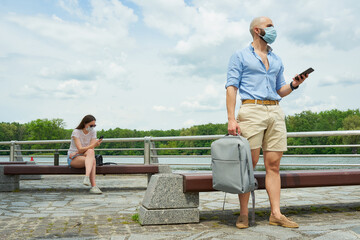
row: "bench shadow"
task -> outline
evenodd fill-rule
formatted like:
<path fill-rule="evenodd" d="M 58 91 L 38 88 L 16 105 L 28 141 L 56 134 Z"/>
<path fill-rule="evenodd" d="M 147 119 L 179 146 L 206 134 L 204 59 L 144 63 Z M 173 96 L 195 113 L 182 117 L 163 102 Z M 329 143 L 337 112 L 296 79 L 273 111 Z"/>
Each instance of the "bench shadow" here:
<path fill-rule="evenodd" d="M 72 192 L 76 193 L 83 192 L 88 192 L 90 188 L 81 187 L 77 188 L 76 187 L 68 188 L 51 187 L 47 188 L 22 188 L 19 190 L 13 192 L 15 192 L 28 193 L 26 192 L 32 193 L 37 192 L 41 193 L 52 192 L 57 192 L 61 193 L 68 192 L 66 193 Z M 146 191 L 146 187 L 100 187 L 103 193 L 112 192 L 131 191 Z"/>
<path fill-rule="evenodd" d="M 325 214 L 342 213 L 346 213 L 350 216 L 355 212 L 360 212 L 360 200 L 359 202 L 339 204 L 309 205 L 282 207 L 281 210 L 284 215 L 291 218 L 306 217 L 310 217 L 314 214 Z M 218 225 L 235 226 L 236 221 L 239 215 L 239 210 L 214 210 L 210 211 L 200 211 L 200 222 L 204 223 L 207 222 L 213 222 L 214 226 Z M 270 214 L 270 208 L 255 208 L 255 221 L 258 222 L 264 221 L 268 221 Z M 249 222 L 251 218 L 251 210 L 249 216 Z"/>

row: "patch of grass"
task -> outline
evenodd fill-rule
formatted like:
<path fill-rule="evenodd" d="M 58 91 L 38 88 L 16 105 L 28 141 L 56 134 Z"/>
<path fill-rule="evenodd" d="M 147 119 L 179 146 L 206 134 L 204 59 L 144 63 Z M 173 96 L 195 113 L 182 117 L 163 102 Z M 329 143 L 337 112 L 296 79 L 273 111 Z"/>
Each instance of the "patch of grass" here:
<path fill-rule="evenodd" d="M 50 189 L 45 189 L 45 191 L 50 192 L 56 191 L 56 189 L 52 188 L 48 188 Z"/>
<path fill-rule="evenodd" d="M 20 189 L 16 189 L 11 192 L 20 192 Z"/>
<path fill-rule="evenodd" d="M 287 210 L 286 211 L 287 214 L 296 215 L 301 213 L 301 210 L 291 209 Z"/>
<path fill-rule="evenodd" d="M 267 212 L 265 211 L 255 211 L 255 214 L 260 217 L 263 217 L 267 215 Z"/>
<path fill-rule="evenodd" d="M 205 217 L 200 217 L 200 220 L 207 220 L 207 218 Z"/>
<path fill-rule="evenodd" d="M 110 218 L 107 218 L 107 221 L 110 222 L 112 221 L 112 218 L 108 217 Z"/>
<path fill-rule="evenodd" d="M 133 215 L 132 215 L 131 219 L 133 219 L 131 220 L 137 223 L 141 223 L 139 221 L 139 214 L 137 213 Z"/>
<path fill-rule="evenodd" d="M 215 222 L 212 224 L 214 228 L 216 228 L 220 227 L 219 223 Z"/>
<path fill-rule="evenodd" d="M 212 219 L 210 220 L 216 220 L 220 218 L 218 216 L 214 216 L 210 218 Z"/>
<path fill-rule="evenodd" d="M 97 236 L 99 234 L 98 230 L 98 227 L 95 223 L 93 226 L 94 230 L 94 232 Z"/>

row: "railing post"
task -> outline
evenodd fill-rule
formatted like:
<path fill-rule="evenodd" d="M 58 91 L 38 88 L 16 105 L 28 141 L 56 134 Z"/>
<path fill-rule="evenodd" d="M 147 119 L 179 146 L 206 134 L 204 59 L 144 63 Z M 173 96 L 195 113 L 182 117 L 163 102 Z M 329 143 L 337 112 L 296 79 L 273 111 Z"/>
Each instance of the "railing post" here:
<path fill-rule="evenodd" d="M 151 143 L 150 145 L 151 141 L 151 137 L 144 137 L 144 163 L 145 165 L 149 165 L 150 163 L 150 149 Z"/>
<path fill-rule="evenodd" d="M 157 149 L 156 151 L 155 147 L 156 149 L 155 142 L 150 142 L 151 152 L 150 150 L 151 155 L 150 157 L 152 165 L 154 163 L 159 163 L 157 155 Z M 156 157 L 153 157 L 154 156 Z"/>
<path fill-rule="evenodd" d="M 54 158 L 54 166 L 59 166 L 59 153 L 58 149 L 55 149 Z"/>
<path fill-rule="evenodd" d="M 15 145 L 16 141 L 11 141 L 10 150 L 10 162 L 14 162 L 15 160 Z"/>

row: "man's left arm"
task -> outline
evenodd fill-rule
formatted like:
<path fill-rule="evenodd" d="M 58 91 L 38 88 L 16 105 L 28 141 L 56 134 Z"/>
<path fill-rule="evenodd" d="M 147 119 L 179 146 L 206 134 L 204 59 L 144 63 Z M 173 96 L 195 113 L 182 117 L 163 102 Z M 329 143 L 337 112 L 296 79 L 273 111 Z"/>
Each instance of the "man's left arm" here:
<path fill-rule="evenodd" d="M 292 79 L 293 81 L 289 84 L 287 84 L 281 87 L 277 92 L 279 95 L 279 96 L 283 98 L 284 97 L 288 95 L 294 90 L 301 84 L 303 83 L 308 76 L 308 74 L 305 75 L 303 75 L 299 76 L 299 80 L 295 80 L 295 77 L 299 75 L 297 75 Z"/>

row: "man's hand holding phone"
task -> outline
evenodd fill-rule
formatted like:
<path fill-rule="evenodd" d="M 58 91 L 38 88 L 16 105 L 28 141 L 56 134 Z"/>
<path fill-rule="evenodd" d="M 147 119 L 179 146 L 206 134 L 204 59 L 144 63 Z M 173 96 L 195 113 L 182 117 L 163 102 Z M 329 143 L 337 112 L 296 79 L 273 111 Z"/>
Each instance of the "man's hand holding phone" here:
<path fill-rule="evenodd" d="M 314 71 L 314 69 L 312 68 L 308 68 L 308 69 L 301 73 L 297 75 L 293 78 L 293 82 L 289 85 L 291 86 L 292 90 L 297 89 L 299 85 L 304 82 L 307 77 L 308 79 L 308 75 Z"/>

